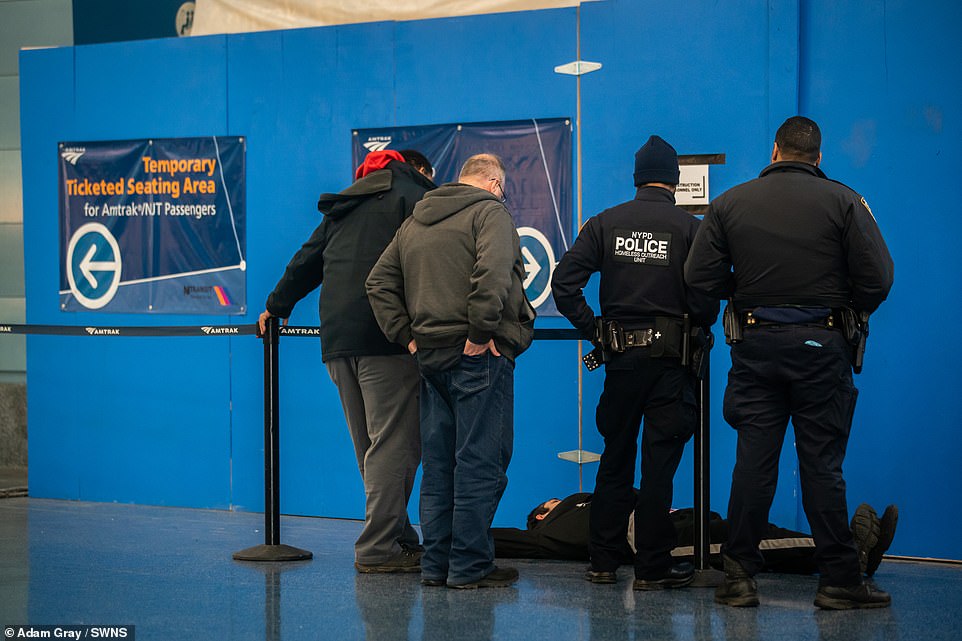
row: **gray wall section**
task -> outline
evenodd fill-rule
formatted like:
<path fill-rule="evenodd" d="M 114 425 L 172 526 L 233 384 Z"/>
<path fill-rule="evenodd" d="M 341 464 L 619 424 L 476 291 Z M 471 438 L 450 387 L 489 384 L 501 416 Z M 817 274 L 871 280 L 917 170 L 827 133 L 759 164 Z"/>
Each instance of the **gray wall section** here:
<path fill-rule="evenodd" d="M 0 386 L 6 383 L 23 383 L 25 380 L 26 360 L 25 337 L 20 335 L 0 334 L 0 378 Z M 18 297 L 0 297 L 0 323 L 25 323 L 25 300 L 22 294 Z M 0 415 L 0 421 L 6 420 L 4 415 Z M 21 288 L 23 283 L 21 274 Z"/>
<path fill-rule="evenodd" d="M 0 76 L 18 75 L 18 56 L 20 48 L 73 45 L 73 19 L 72 0 L 0 0 Z"/>
<path fill-rule="evenodd" d="M 0 323 L 23 323 L 25 319 L 22 184 L 20 146 L 19 52 L 23 48 L 72 45 L 72 0 L 0 0 Z M 0 335 L 0 466 L 23 466 L 27 465 L 25 379 L 26 361 L 25 336 Z"/>
<path fill-rule="evenodd" d="M 15 150 L 20 148 L 19 109 L 19 91 L 17 75 L 0 76 L 0 150 Z M 0 20 L 4 19 L 0 14 Z"/>
<path fill-rule="evenodd" d="M 12 149 L 8 150 L 0 150 L 0 223 L 22 223 L 22 182 L 21 161 L 19 149 Z"/>
<path fill-rule="evenodd" d="M 21 383 L 0 383 L 0 468 L 11 467 L 24 467 L 27 463 L 26 423 L 26 385 Z"/>

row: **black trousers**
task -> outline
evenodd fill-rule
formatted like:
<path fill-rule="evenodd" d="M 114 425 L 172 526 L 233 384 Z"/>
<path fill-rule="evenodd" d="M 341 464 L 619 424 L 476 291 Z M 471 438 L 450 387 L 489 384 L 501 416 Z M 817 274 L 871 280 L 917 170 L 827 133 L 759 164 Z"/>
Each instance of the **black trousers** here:
<path fill-rule="evenodd" d="M 638 356 L 630 369 L 618 369 L 608 366 L 603 391 L 596 412 L 598 430 L 604 439 L 604 449 L 598 470 L 589 523 L 589 553 L 593 570 L 614 571 L 623 560 L 629 513 L 635 511 L 635 575 L 639 578 L 657 578 L 672 566 L 671 550 L 676 546 L 676 531 L 669 517 L 673 491 L 673 479 L 686 443 L 693 434 L 697 418 L 693 379 L 676 359 L 654 359 Z M 637 499 L 633 490 L 639 432 L 641 430 L 641 477 Z"/>
<path fill-rule="evenodd" d="M 857 395 L 852 379 L 850 348 L 841 333 L 830 329 L 794 325 L 745 329 L 743 342 L 731 346 L 732 365 L 724 400 L 724 419 L 738 431 L 736 458 L 728 513 L 730 532 L 723 552 L 741 564 L 751 575 L 759 571 L 764 563 L 757 546 L 768 528 L 768 516 L 777 483 L 779 457 L 789 418 L 793 423 L 799 466 L 803 505 L 816 546 L 815 557 L 823 585 L 856 585 L 861 579 L 852 533 L 849 528 L 845 484 L 842 471 Z"/>

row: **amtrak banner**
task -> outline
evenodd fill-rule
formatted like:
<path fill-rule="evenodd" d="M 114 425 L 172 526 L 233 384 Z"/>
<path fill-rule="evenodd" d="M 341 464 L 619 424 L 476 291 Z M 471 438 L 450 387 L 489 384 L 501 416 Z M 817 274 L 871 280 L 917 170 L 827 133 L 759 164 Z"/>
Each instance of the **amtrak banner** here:
<path fill-rule="evenodd" d="M 60 298 L 62 310 L 131 313 L 238 314 L 246 313 L 246 237 L 245 140 L 239 136 L 121 141 L 67 142 L 59 144 L 60 262 Z"/>
<path fill-rule="evenodd" d="M 435 168 L 435 181 L 438 185 L 456 180 L 461 166 L 471 155 L 484 152 L 498 154 L 506 164 L 506 204 L 518 228 L 526 272 L 525 291 L 540 315 L 559 316 L 550 293 L 550 279 L 556 264 L 571 243 L 572 215 L 572 178 L 571 123 L 567 118 L 516 121 L 433 125 L 354 130 L 353 135 L 353 167 L 357 167 L 369 151 L 415 149 L 425 155 Z"/>

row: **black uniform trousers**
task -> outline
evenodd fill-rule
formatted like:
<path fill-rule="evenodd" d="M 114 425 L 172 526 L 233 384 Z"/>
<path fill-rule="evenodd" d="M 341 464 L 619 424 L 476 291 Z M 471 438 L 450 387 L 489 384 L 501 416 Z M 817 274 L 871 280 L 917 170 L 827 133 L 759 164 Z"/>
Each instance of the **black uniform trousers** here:
<path fill-rule="evenodd" d="M 639 350 L 634 354 L 624 353 L 621 358 L 634 360 L 634 366 L 627 370 L 608 364 L 603 391 L 596 412 L 597 425 L 605 444 L 598 471 L 589 522 L 589 551 L 592 568 L 599 571 L 614 571 L 623 561 L 629 512 L 635 511 L 635 574 L 637 578 L 649 579 L 661 577 L 673 564 L 670 553 L 677 543 L 676 530 L 669 516 L 673 492 L 673 479 L 686 443 L 693 434 L 697 416 L 693 379 L 677 358 L 650 359 Z M 641 478 L 637 499 L 633 488 L 639 432 L 643 420 L 644 425 L 641 435 Z"/>
<path fill-rule="evenodd" d="M 737 448 L 728 513 L 730 533 L 722 552 L 737 561 L 752 575 L 764 566 L 758 546 L 768 527 L 768 516 L 776 488 L 779 458 L 789 418 L 793 423 L 799 466 L 803 505 L 816 547 L 815 558 L 823 585 L 845 586 L 859 584 L 861 577 L 849 522 L 842 468 L 858 392 L 852 382 L 851 349 L 841 333 L 828 328 L 803 325 L 778 325 L 744 329 L 744 340 L 731 347 L 732 366 L 724 399 L 724 417 L 737 431 Z"/>

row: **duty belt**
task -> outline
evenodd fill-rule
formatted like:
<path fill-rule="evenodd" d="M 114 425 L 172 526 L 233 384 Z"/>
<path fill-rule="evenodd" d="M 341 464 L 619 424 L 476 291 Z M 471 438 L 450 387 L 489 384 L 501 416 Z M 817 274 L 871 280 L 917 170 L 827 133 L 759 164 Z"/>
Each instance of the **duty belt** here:
<path fill-rule="evenodd" d="M 850 308 L 832 308 L 827 316 L 798 323 L 782 323 L 755 318 L 752 311 L 735 312 L 730 301 L 723 315 L 726 343 L 735 344 L 743 341 L 742 329 L 749 327 L 760 327 L 784 325 L 795 325 L 833 329 L 840 332 L 852 348 L 852 365 L 854 373 L 859 374 L 862 369 L 867 338 L 869 334 L 869 314 L 865 312 L 857 312 Z"/>
<path fill-rule="evenodd" d="M 630 348 L 650 347 L 654 340 L 654 328 L 626 330 L 616 321 L 608 321 L 603 324 L 601 342 L 604 348 L 616 353 L 620 353 Z"/>
<path fill-rule="evenodd" d="M 741 315 L 741 325 L 744 327 L 767 327 L 791 325 L 797 325 L 833 329 L 838 328 L 839 323 L 836 319 L 841 319 L 841 310 L 837 310 L 833 309 L 828 315 L 822 318 L 799 322 L 783 322 L 760 319 L 755 317 L 752 311 L 743 312 Z"/>
<path fill-rule="evenodd" d="M 681 318 L 657 316 L 651 319 L 634 319 L 633 323 L 651 324 L 645 327 L 624 328 L 619 321 L 596 318 L 593 343 L 596 348 L 583 359 L 589 370 L 593 370 L 608 360 L 610 354 L 622 353 L 631 348 L 650 348 L 649 357 L 654 358 L 679 358 L 682 365 L 689 365 L 690 328 L 687 314 Z"/>
<path fill-rule="evenodd" d="M 642 327 L 625 328 L 619 321 L 596 319 L 596 344 L 600 344 L 605 350 L 615 353 L 620 353 L 632 348 L 654 347 L 653 357 L 676 357 L 682 355 L 685 351 L 682 345 L 689 328 L 687 317 L 679 318 L 657 316 L 649 320 L 637 320 L 633 322 L 647 325 Z"/>

